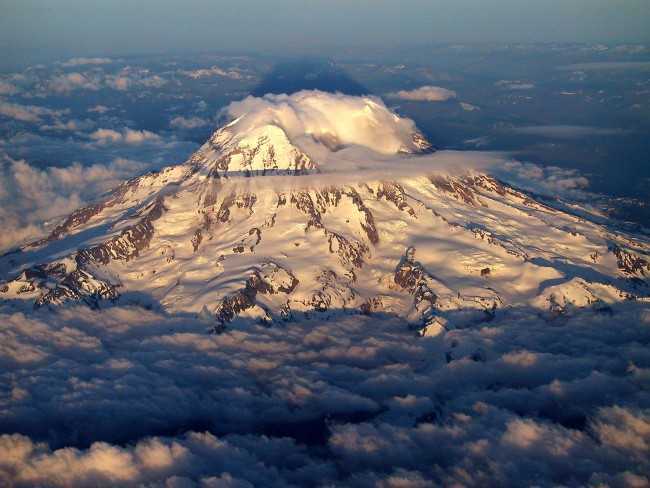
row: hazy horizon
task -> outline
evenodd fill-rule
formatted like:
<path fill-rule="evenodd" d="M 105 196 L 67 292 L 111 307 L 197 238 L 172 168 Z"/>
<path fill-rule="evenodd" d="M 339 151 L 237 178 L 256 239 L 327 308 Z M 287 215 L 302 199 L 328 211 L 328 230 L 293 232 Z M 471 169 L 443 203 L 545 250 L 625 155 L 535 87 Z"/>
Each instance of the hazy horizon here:
<path fill-rule="evenodd" d="M 0 4 L 3 14 L 0 19 L 0 48 L 6 53 L 5 64 L 27 59 L 38 61 L 76 55 L 128 55 L 209 50 L 271 53 L 331 55 L 345 48 L 388 48 L 435 43 L 530 42 L 642 43 L 650 40 L 650 3 L 640 0 L 613 2 L 606 0 L 552 0 L 544 2 L 522 2 L 514 0 L 496 0 L 487 7 L 480 0 L 438 1 L 407 0 L 403 2 L 375 1 L 314 1 L 306 9 L 302 2 L 283 0 L 271 3 L 258 0 L 247 0 L 234 4 L 219 1 L 189 0 L 180 9 L 175 2 L 144 0 L 136 5 L 123 1 L 89 3 L 78 0 L 64 0 L 53 4 L 40 0 L 27 0 L 19 3 L 3 0 Z"/>

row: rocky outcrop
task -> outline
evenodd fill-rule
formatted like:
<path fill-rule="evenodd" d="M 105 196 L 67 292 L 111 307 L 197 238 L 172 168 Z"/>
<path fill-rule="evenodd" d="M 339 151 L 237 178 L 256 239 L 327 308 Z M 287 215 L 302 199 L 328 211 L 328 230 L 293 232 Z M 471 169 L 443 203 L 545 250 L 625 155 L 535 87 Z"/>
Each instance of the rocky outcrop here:
<path fill-rule="evenodd" d="M 255 309 L 252 317 L 263 323 L 268 324 L 273 321 L 273 314 L 262 304 L 257 301 L 258 294 L 264 295 L 291 294 L 299 284 L 298 280 L 290 270 L 273 262 L 266 262 L 253 272 L 246 281 L 243 288 L 223 298 L 216 308 L 215 315 L 217 326 L 213 332 L 219 332 L 223 330 L 225 325 L 233 320 L 244 312 Z"/>
<path fill-rule="evenodd" d="M 434 186 L 439 190 L 444 192 L 450 195 L 454 198 L 467 204 L 473 206 L 477 206 L 481 204 L 476 193 L 471 187 L 464 182 L 449 176 L 433 175 L 428 178 Z"/>
<path fill-rule="evenodd" d="M 609 245 L 608 250 L 616 256 L 618 269 L 629 276 L 645 277 L 646 273 L 650 274 L 650 262 L 646 259 L 636 254 L 626 250 L 613 243 Z"/>
<path fill-rule="evenodd" d="M 85 249 L 78 251 L 76 258 L 78 265 L 82 267 L 90 263 L 97 264 L 106 265 L 112 260 L 117 260 L 128 261 L 138 256 L 142 250 L 147 248 L 154 233 L 154 229 L 153 222 L 160 218 L 165 210 L 163 197 L 159 196 L 149 207 L 145 209 L 146 215 L 140 219 L 137 223 L 124 229 L 120 234 L 101 244 Z"/>
<path fill-rule="evenodd" d="M 354 308 L 358 295 L 355 289 L 351 285 L 351 280 L 346 276 L 341 276 L 332 270 L 326 269 L 319 273 L 315 280 L 317 286 L 312 290 L 307 299 L 303 300 L 302 304 L 308 312 L 313 311 L 323 313 L 333 310 L 339 312 Z"/>
<path fill-rule="evenodd" d="M 426 312 L 432 311 L 436 304 L 437 296 L 432 289 L 430 285 L 435 279 L 419 262 L 415 261 L 415 248 L 409 247 L 406 251 L 395 270 L 394 277 L 394 282 L 400 287 L 413 296 L 413 303 L 416 310 Z"/>
<path fill-rule="evenodd" d="M 83 269 L 78 269 L 68 274 L 54 289 L 45 293 L 35 301 L 35 307 L 40 307 L 44 305 L 61 305 L 69 301 L 83 301 L 90 306 L 94 308 L 98 307 L 100 300 L 116 300 L 119 296 L 118 287 L 106 280 L 101 279 L 95 276 L 88 271 Z"/>
<path fill-rule="evenodd" d="M 407 212 L 411 216 L 415 217 L 416 214 L 414 209 L 409 204 L 403 187 L 395 182 L 383 182 L 379 187 L 376 195 L 378 199 L 384 198 L 394 204 L 399 210 Z"/>

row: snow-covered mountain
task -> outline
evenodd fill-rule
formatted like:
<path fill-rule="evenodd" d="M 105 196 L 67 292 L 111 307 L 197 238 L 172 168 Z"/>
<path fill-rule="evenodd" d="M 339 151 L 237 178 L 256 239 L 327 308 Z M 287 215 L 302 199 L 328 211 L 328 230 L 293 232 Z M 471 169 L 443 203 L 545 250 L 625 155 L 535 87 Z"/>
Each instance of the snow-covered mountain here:
<path fill-rule="evenodd" d="M 504 307 L 525 305 L 537 308 L 549 320 L 559 320 L 576 307 L 593 307 L 607 314 L 610 303 L 626 300 L 649 300 L 650 244 L 641 237 L 623 233 L 556 205 L 551 206 L 480 171 L 464 168 L 451 171 L 436 167 L 432 149 L 410 120 L 398 117 L 375 98 L 303 92 L 293 95 L 245 99 L 229 109 L 230 120 L 184 163 L 126 181 L 98 202 L 78 210 L 54 227 L 48 237 L 0 257 L 0 298 L 17 307 L 56 307 L 80 301 L 100 308 L 116 301 L 160 307 L 170 314 L 194 314 L 205 318 L 214 332 L 259 321 L 269 325 L 316 315 L 323 318 L 344 314 L 398 315 L 424 335 L 437 335 L 448 329 L 490 320 Z M 428 158 L 423 171 L 411 170 L 423 158 Z"/>

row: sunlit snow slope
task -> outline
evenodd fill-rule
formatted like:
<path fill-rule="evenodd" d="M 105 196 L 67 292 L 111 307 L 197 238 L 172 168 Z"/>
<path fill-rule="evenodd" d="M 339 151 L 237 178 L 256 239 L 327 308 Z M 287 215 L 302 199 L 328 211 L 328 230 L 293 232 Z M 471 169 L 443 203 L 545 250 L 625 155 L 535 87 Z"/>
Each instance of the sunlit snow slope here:
<path fill-rule="evenodd" d="M 247 99 L 228 108 L 231 122 L 219 129 L 187 162 L 127 181 L 97 203 L 78 210 L 54 228 L 48 237 L 0 258 L 0 298 L 17 307 L 56 307 L 79 301 L 101 308 L 115 301 L 160 307 L 170 314 L 200 314 L 215 332 L 256 320 L 271 324 L 315 315 L 325 319 L 342 313 L 387 314 L 403 317 L 421 334 L 436 335 L 454 327 L 491 320 L 501 308 L 522 305 L 535 307 L 547 320 L 559 320 L 576 307 L 593 307 L 606 314 L 611 303 L 626 300 L 648 300 L 649 242 L 551 207 L 477 169 L 436 167 L 430 147 L 411 121 L 391 113 L 379 99 L 309 92 Z M 413 171 L 420 158 L 428 158 L 425 170 Z"/>

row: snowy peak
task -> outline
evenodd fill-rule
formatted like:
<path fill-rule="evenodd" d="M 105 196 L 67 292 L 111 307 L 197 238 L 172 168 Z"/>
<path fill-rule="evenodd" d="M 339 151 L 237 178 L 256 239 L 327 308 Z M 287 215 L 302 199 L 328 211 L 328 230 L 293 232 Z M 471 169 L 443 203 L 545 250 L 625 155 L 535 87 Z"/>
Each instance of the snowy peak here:
<path fill-rule="evenodd" d="M 268 95 L 262 98 L 249 98 L 231 105 L 222 115 L 233 120 L 215 132 L 210 138 L 188 161 L 198 173 L 209 177 L 234 176 L 297 175 L 319 171 L 335 152 L 347 147 L 358 146 L 380 154 L 413 154 L 432 151 L 432 147 L 411 121 L 390 112 L 381 100 L 370 97 L 353 97 L 315 92 L 300 92 L 293 95 Z"/>
<path fill-rule="evenodd" d="M 255 176 L 286 174 L 302 174 L 318 170 L 318 166 L 312 159 L 290 142 L 284 130 L 277 125 L 269 124 L 243 131 L 237 131 L 237 119 L 235 121 L 216 131 L 204 145 L 189 158 L 189 163 L 199 168 L 210 177 L 216 177 L 232 175 Z"/>

